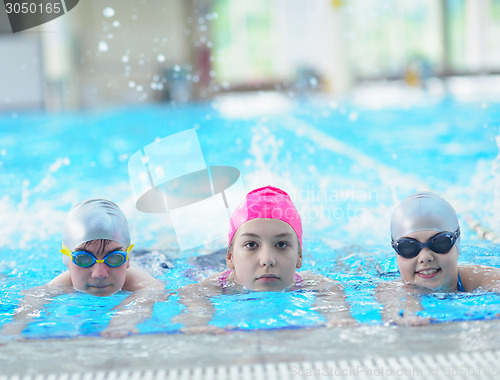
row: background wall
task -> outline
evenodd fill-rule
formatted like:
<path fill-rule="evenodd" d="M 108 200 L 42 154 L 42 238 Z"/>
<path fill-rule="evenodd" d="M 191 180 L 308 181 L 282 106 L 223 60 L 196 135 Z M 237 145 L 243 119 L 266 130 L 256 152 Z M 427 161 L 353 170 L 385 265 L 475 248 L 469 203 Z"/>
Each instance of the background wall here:
<path fill-rule="evenodd" d="M 52 110 L 164 101 L 186 101 L 190 99 L 209 98 L 220 92 L 263 89 L 286 91 L 292 96 L 313 91 L 324 91 L 336 96 L 346 96 L 357 84 L 373 80 L 404 80 L 408 85 L 422 86 L 429 77 L 500 73 L 500 0 L 155 0 L 84 0 L 66 14 L 48 23 L 16 34 L 12 34 L 3 6 L 0 12 L 0 88 L 0 109 L 10 110 L 27 106 Z M 32 45 L 21 54 L 15 50 L 29 39 Z M 23 67 L 30 72 L 19 76 L 18 67 Z"/>

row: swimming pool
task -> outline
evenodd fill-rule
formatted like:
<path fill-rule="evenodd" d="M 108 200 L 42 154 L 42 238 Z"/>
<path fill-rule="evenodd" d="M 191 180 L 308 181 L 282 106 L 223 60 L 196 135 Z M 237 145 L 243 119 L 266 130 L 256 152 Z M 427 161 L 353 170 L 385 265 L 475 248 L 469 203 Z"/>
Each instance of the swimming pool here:
<path fill-rule="evenodd" d="M 476 293 L 461 297 L 439 294 L 425 299 L 425 313 L 441 323 L 417 330 L 384 326 L 380 320 L 380 306 L 373 297 L 373 286 L 398 274 L 388 240 L 390 214 L 397 202 L 415 190 L 432 189 L 447 198 L 456 208 L 463 229 L 461 262 L 500 266 L 498 245 L 478 240 L 463 218 L 469 213 L 494 230 L 500 230 L 496 210 L 500 201 L 497 138 L 499 131 L 498 99 L 465 100 L 455 97 L 407 96 L 392 104 L 362 103 L 362 96 L 347 102 L 323 98 L 291 99 L 274 93 L 222 97 L 210 103 L 171 104 L 88 111 L 54 115 L 26 112 L 0 115 L 0 180 L 4 193 L 0 200 L 2 218 L 0 232 L 0 281 L 2 288 L 0 323 L 9 322 L 21 290 L 45 283 L 64 269 L 58 250 L 65 216 L 72 204 L 86 198 L 103 197 L 117 202 L 129 218 L 133 239 L 138 250 L 154 251 L 133 258 L 138 264 L 147 267 L 171 289 L 196 280 L 205 273 L 217 270 L 195 262 L 198 255 L 223 247 L 224 241 L 214 241 L 208 248 L 179 251 L 174 230 L 166 215 L 137 212 L 130 188 L 127 163 L 133 153 L 156 140 L 195 127 L 207 165 L 225 165 L 239 168 L 246 190 L 271 183 L 289 191 L 304 219 L 305 270 L 314 270 L 344 282 L 353 314 L 362 326 L 350 329 L 304 329 L 323 325 L 322 317 L 308 311 L 313 294 L 245 295 L 218 300 L 214 324 L 239 330 L 222 337 L 176 335 L 179 326 L 168 321 L 181 310 L 176 297 L 156 306 L 152 319 L 140 326 L 141 335 L 120 341 L 95 338 L 124 294 L 96 301 L 94 297 L 66 295 L 54 300 L 23 333 L 29 342 L 4 342 L 0 349 L 0 357 L 10 362 L 7 373 L 85 370 L 84 360 L 58 366 L 51 365 L 58 346 L 75 353 L 93 347 L 95 359 L 105 352 L 115 353 L 96 364 L 98 370 L 130 365 L 137 367 L 190 366 L 267 361 L 289 361 L 316 358 L 349 359 L 380 355 L 410 354 L 414 351 L 497 349 L 498 345 L 482 336 L 498 334 L 498 321 L 494 319 L 500 296 Z M 11 362 L 15 352 L 31 355 L 30 367 Z M 218 351 L 207 355 L 204 349 L 214 346 Z M 164 268 L 167 260 L 173 263 L 174 269 Z M 39 347 L 54 347 L 54 353 L 46 350 Z"/>

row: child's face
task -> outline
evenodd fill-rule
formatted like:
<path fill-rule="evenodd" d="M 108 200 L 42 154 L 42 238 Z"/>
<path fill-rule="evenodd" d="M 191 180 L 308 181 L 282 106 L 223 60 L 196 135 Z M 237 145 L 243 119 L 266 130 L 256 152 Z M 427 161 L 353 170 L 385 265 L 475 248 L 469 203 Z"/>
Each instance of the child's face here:
<path fill-rule="evenodd" d="M 231 252 L 227 255 L 227 264 L 229 268 L 233 269 L 236 282 L 250 290 L 259 291 L 280 291 L 294 284 L 295 269 L 301 267 L 302 261 L 302 255 L 297 236 L 289 224 L 280 220 L 272 219 L 253 219 L 240 226 L 234 236 Z"/>
<path fill-rule="evenodd" d="M 127 270 L 130 265 L 128 261 L 117 267 L 110 267 L 103 263 L 96 263 L 88 268 L 79 267 L 70 260 L 68 267 L 73 285 L 76 290 L 97 296 L 107 296 L 112 295 L 121 290 L 126 280 Z M 108 253 L 119 250 L 124 251 L 124 247 L 120 244 L 114 241 L 106 240 L 93 240 L 93 241 L 82 244 L 75 249 L 75 251 L 80 251 L 84 250 L 92 254 L 98 259 L 103 259 Z"/>
<path fill-rule="evenodd" d="M 405 258 L 397 254 L 397 262 L 401 275 L 406 282 L 431 289 L 436 289 L 455 290 L 457 285 L 458 273 L 458 269 L 457 265 L 458 259 L 458 251 L 455 244 L 448 253 L 441 254 L 433 251 L 428 247 L 421 250 L 417 256 L 413 258 Z M 407 235 L 404 237 L 415 239 L 421 242 L 426 242 L 440 232 L 432 231 L 419 231 Z"/>

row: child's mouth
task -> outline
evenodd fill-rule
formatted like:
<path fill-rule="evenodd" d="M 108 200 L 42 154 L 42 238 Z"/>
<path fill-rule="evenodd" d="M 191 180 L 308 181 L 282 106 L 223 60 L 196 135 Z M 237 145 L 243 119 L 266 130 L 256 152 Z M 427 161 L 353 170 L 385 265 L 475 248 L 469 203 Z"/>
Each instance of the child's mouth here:
<path fill-rule="evenodd" d="M 271 274 L 264 274 L 256 279 L 262 282 L 274 282 L 280 279 L 279 278 L 279 277 L 275 275 Z"/>
<path fill-rule="evenodd" d="M 426 269 L 423 269 L 416 272 L 416 275 L 422 278 L 424 278 L 426 279 L 435 277 L 441 270 L 440 268 L 430 268 Z"/>

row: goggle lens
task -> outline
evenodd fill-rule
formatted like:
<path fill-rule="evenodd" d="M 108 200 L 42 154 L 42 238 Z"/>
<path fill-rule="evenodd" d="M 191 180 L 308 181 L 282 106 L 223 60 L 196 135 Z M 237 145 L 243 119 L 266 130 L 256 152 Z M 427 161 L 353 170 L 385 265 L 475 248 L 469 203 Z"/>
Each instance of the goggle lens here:
<path fill-rule="evenodd" d="M 126 256 L 122 253 L 110 253 L 110 254 L 106 256 L 105 261 L 106 264 L 111 267 L 117 267 L 123 264 L 124 264 Z"/>
<path fill-rule="evenodd" d="M 85 253 L 80 253 L 75 256 L 74 257 L 74 263 L 79 266 L 84 268 L 92 266 L 94 264 L 95 260 L 93 256 L 89 254 Z"/>
<path fill-rule="evenodd" d="M 431 249 L 436 252 L 439 253 L 444 253 L 449 251 L 453 246 L 455 242 L 453 236 L 446 234 L 448 235 L 441 236 L 437 236 L 432 240 L 432 244 Z"/>
<path fill-rule="evenodd" d="M 427 247 L 436 253 L 443 254 L 449 252 L 460 235 L 460 230 L 458 229 L 455 233 L 449 232 L 443 232 L 438 234 L 431 238 L 428 242 L 422 243 L 414 239 L 408 238 L 402 238 L 392 242 L 392 246 L 399 255 L 405 258 L 412 258 L 417 256 L 421 250 Z"/>
<path fill-rule="evenodd" d="M 412 241 L 402 241 L 397 244 L 397 247 L 396 252 L 401 256 L 407 258 L 413 257 L 417 255 L 419 251 L 418 246 Z"/>
<path fill-rule="evenodd" d="M 127 256 L 127 252 L 117 251 L 112 252 L 105 256 L 102 260 L 98 260 L 91 254 L 87 252 L 83 251 L 73 252 L 73 262 L 80 267 L 87 268 L 93 265 L 97 262 L 103 262 L 110 267 L 116 267 L 120 266 L 126 262 Z"/>

